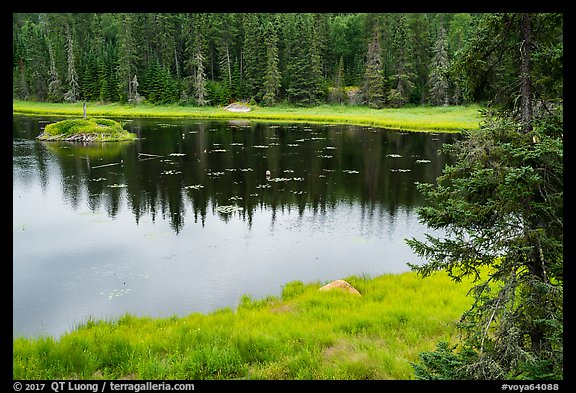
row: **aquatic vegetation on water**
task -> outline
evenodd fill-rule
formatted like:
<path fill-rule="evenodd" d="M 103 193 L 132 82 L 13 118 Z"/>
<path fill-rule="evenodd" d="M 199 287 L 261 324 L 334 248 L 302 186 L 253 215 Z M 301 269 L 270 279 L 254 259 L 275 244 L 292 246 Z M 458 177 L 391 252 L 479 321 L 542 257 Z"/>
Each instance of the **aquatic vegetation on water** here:
<path fill-rule="evenodd" d="M 244 208 L 240 206 L 234 205 L 222 205 L 224 206 L 219 206 L 215 209 L 219 212 L 224 214 L 228 214 L 243 210 Z"/>

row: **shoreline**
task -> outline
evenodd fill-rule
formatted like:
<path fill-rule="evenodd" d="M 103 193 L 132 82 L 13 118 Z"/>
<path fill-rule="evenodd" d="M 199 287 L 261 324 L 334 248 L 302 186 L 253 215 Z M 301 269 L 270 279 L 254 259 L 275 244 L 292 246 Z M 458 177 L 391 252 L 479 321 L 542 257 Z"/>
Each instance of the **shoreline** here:
<path fill-rule="evenodd" d="M 231 120 L 247 120 L 269 122 L 311 123 L 332 124 L 343 124 L 379 127 L 405 131 L 424 132 L 460 132 L 467 129 L 478 129 L 481 118 L 479 111 L 481 107 L 477 105 L 437 107 L 418 106 L 414 107 L 373 109 L 357 106 L 322 105 L 313 107 L 301 107 L 282 105 L 271 107 L 252 106 L 249 112 L 232 112 L 223 107 L 200 107 L 169 105 L 160 106 L 145 104 L 135 105 L 88 103 L 88 116 L 93 117 L 138 118 L 177 118 Z M 13 100 L 13 114 L 33 116 L 82 116 L 83 112 L 82 102 L 72 103 L 47 103 Z"/>

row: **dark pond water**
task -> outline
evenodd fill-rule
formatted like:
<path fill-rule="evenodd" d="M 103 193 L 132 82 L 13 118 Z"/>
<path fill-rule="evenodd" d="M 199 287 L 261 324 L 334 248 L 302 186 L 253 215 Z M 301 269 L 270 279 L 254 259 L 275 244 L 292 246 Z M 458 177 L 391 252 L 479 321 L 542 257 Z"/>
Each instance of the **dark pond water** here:
<path fill-rule="evenodd" d="M 114 319 L 126 313 L 158 317 L 213 311 L 224 306 L 234 308 L 244 294 L 256 298 L 280 295 L 283 285 L 294 280 L 323 283 L 353 275 L 371 276 L 408 271 L 407 262 L 422 263 L 403 241 L 410 236 L 421 237 L 430 230 L 418 222 L 415 209 L 424 203 L 413 182 L 434 182 L 447 160 L 437 154 L 443 143 L 453 141 L 454 134 L 407 133 L 375 128 L 340 125 L 279 124 L 250 122 L 149 119 L 126 120 L 126 128 L 140 135 L 137 142 L 84 145 L 34 140 L 46 124 L 61 119 L 13 116 L 13 335 L 47 335 L 58 336 L 89 319 Z"/>

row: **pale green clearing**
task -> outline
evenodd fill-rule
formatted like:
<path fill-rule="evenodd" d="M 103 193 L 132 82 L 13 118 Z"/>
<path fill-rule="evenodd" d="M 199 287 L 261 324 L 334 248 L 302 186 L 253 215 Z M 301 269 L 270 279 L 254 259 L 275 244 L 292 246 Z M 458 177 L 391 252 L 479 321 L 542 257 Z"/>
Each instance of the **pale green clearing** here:
<path fill-rule="evenodd" d="M 478 129 L 482 118 L 480 111 L 482 107 L 477 105 L 436 107 L 422 106 L 414 107 L 373 109 L 359 106 L 333 105 L 323 105 L 312 107 L 299 107 L 283 105 L 271 107 L 251 106 L 249 112 L 230 112 L 224 107 L 199 107 L 172 105 L 157 105 L 141 104 L 137 105 L 117 104 L 87 103 L 87 113 L 89 117 L 133 118 L 140 117 L 163 118 L 228 119 L 242 119 L 281 122 L 302 122 L 336 124 L 347 124 L 379 127 L 410 131 L 456 132 L 471 129 Z M 13 113 L 33 115 L 83 116 L 83 103 L 47 103 L 13 100 Z"/>

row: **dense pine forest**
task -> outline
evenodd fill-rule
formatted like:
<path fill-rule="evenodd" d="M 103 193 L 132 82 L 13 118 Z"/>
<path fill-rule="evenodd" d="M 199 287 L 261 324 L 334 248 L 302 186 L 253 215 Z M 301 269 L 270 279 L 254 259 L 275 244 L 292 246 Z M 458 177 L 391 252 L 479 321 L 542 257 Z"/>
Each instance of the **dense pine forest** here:
<path fill-rule="evenodd" d="M 277 104 L 310 105 L 329 103 L 366 105 L 374 108 L 403 106 L 408 104 L 451 105 L 465 104 L 477 98 L 470 95 L 454 66 L 460 52 L 475 33 L 481 14 L 401 13 L 382 14 L 286 13 L 39 13 L 13 15 L 13 98 L 53 102 L 72 102 L 83 100 L 94 102 L 147 102 L 155 104 L 225 105 L 233 101 L 252 101 L 264 106 Z"/>

